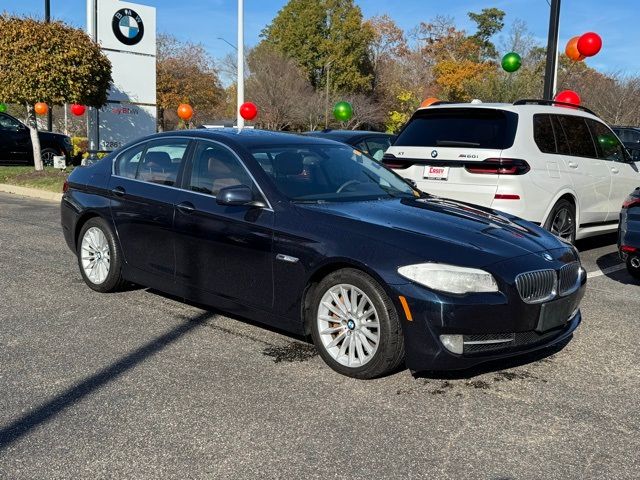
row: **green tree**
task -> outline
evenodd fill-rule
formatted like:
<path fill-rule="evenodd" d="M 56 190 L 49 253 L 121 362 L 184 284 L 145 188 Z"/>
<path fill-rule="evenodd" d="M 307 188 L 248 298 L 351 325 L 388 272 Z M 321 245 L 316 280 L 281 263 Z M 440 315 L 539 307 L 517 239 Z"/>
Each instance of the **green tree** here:
<path fill-rule="evenodd" d="M 485 8 L 479 13 L 469 12 L 468 15 L 471 20 L 476 23 L 477 27 L 476 33 L 470 37 L 477 42 L 481 48 L 482 54 L 485 59 L 492 59 L 496 58 L 498 54 L 495 45 L 491 42 L 491 38 L 502 30 L 504 26 L 504 22 L 505 12 L 497 8 Z"/>
<path fill-rule="evenodd" d="M 36 170 L 43 170 L 35 115 L 33 105 L 37 102 L 46 102 L 50 107 L 67 103 L 77 103 L 95 107 L 100 107 L 106 103 L 108 90 L 111 82 L 111 65 L 108 59 L 99 48 L 82 30 L 70 27 L 60 22 L 45 23 L 29 18 L 21 18 L 2 15 L 0 21 L 0 99 L 7 102 L 26 104 L 27 109 Z"/>
<path fill-rule="evenodd" d="M 278 13 L 271 24 L 264 29 L 261 35 L 266 43 L 275 47 L 296 61 L 308 77 L 311 84 L 316 89 L 326 87 L 327 71 L 330 70 L 330 85 L 332 91 L 361 92 L 371 90 L 372 78 L 372 65 L 370 57 L 370 45 L 375 35 L 370 25 L 364 22 L 360 8 L 351 0 L 290 0 Z"/>

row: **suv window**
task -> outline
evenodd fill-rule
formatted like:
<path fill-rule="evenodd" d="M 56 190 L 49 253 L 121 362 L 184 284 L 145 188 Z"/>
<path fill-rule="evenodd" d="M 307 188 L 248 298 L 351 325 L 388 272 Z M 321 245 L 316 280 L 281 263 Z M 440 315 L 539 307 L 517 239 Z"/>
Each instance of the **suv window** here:
<path fill-rule="evenodd" d="M 534 140 L 541 152 L 554 154 L 558 151 L 553 127 L 550 115 L 546 114 L 535 114 L 533 118 L 534 128 Z"/>
<path fill-rule="evenodd" d="M 559 123 L 563 130 L 567 140 L 571 156 L 575 156 L 584 157 L 597 158 L 596 152 L 593 140 L 585 118 L 577 116 L 563 115 L 557 115 Z"/>
<path fill-rule="evenodd" d="M 0 130 L 15 131 L 19 131 L 22 125 L 19 121 L 8 115 L 0 114 Z"/>
<path fill-rule="evenodd" d="M 417 111 L 395 141 L 393 146 L 461 147 L 495 149 L 506 149 L 513 145 L 518 122 L 518 114 L 502 110 L 477 108 L 431 108 Z"/>
<path fill-rule="evenodd" d="M 230 150 L 220 145 L 200 141 L 196 149 L 190 171 L 187 175 L 188 180 L 186 188 L 193 191 L 216 196 L 221 189 L 229 186 L 244 185 L 254 188 L 252 179 L 244 168 Z"/>
<path fill-rule="evenodd" d="M 601 123 L 591 119 L 587 119 L 587 123 L 595 140 L 597 153 L 599 158 L 612 161 L 624 162 L 625 160 L 624 148 L 618 139 L 608 127 Z"/>
<path fill-rule="evenodd" d="M 189 139 L 169 139 L 150 143 L 139 165 L 135 178 L 147 182 L 171 186 L 175 185 L 179 169 L 189 143 Z"/>

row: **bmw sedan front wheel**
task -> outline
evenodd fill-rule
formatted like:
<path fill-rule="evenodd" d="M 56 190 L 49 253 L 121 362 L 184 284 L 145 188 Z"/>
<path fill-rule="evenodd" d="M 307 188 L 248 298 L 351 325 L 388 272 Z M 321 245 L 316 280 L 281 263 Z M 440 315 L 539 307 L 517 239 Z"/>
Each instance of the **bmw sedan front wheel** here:
<path fill-rule="evenodd" d="M 82 276 L 86 284 L 94 290 L 103 293 L 117 291 L 123 286 L 124 282 L 121 273 L 121 253 L 116 238 L 109 224 L 103 218 L 95 217 L 90 219 L 83 225 L 78 239 L 77 252 L 78 262 Z"/>
<path fill-rule="evenodd" d="M 338 372 L 354 378 L 367 379 L 378 377 L 388 373 L 397 368 L 404 358 L 404 340 L 396 310 L 392 302 L 377 282 L 366 273 L 353 269 L 344 269 L 335 272 L 323 279 L 315 290 L 311 315 L 311 330 L 314 343 L 324 361 L 332 368 Z"/>

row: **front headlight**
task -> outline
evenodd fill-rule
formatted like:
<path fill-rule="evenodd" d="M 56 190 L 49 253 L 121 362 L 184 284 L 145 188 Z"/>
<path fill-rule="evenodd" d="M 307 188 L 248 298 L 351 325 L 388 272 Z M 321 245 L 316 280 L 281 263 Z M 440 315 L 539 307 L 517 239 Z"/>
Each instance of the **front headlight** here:
<path fill-rule="evenodd" d="M 434 290 L 457 294 L 485 292 L 498 292 L 498 286 L 493 276 L 489 273 L 482 270 L 437 263 L 424 263 L 405 266 L 398 268 L 398 272 L 401 276 Z"/>

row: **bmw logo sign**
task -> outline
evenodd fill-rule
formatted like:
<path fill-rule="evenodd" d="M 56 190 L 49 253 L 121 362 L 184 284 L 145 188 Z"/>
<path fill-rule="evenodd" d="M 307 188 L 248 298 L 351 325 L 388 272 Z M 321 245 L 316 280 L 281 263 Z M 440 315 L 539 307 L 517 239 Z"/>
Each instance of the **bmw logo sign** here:
<path fill-rule="evenodd" d="M 437 150 L 432 150 L 430 156 L 431 154 L 431 158 L 437 158 L 438 154 Z"/>
<path fill-rule="evenodd" d="M 542 255 L 545 260 L 550 262 L 554 259 L 553 258 L 550 254 L 546 253 L 545 253 Z"/>
<path fill-rule="evenodd" d="M 114 15 L 112 21 L 112 29 L 114 34 L 119 41 L 126 45 L 134 45 L 138 43 L 142 40 L 144 33 L 144 25 L 140 16 L 134 11 L 130 9 L 119 9 Z"/>

